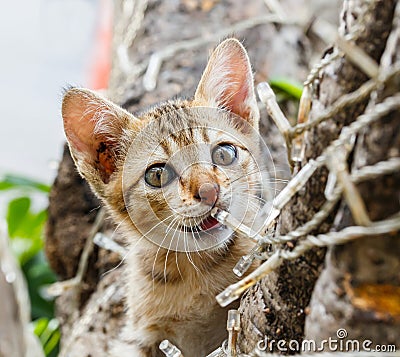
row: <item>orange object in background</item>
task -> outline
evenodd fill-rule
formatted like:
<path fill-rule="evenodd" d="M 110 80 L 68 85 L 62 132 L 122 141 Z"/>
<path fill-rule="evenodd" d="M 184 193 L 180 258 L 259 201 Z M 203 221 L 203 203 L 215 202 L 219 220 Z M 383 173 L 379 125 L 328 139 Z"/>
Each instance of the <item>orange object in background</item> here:
<path fill-rule="evenodd" d="M 111 70 L 112 31 L 113 13 L 112 0 L 101 0 L 99 14 L 99 19 L 96 32 L 94 49 L 89 62 L 88 87 L 94 90 L 107 89 Z"/>

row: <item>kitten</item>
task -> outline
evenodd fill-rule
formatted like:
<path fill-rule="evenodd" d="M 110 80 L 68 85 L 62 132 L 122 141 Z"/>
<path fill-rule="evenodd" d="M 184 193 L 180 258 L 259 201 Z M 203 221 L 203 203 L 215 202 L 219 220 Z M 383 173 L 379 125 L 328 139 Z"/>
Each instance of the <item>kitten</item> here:
<path fill-rule="evenodd" d="M 137 357 L 163 356 L 157 348 L 161 340 L 168 339 L 180 348 L 186 357 L 204 356 L 218 347 L 226 337 L 226 311 L 216 303 L 215 296 L 228 285 L 237 281 L 232 269 L 241 256 L 245 255 L 253 245 L 249 239 L 240 237 L 210 216 L 210 210 L 215 206 L 228 210 L 249 225 L 253 225 L 262 200 L 260 196 L 263 169 L 258 130 L 259 114 L 255 96 L 251 66 L 245 48 L 235 39 L 227 39 L 216 48 L 211 57 L 192 100 L 167 102 L 145 113 L 138 118 L 89 90 L 74 88 L 65 93 L 62 109 L 65 131 L 73 158 L 80 173 L 89 183 L 93 190 L 103 201 L 114 221 L 119 224 L 129 250 L 125 263 L 127 291 L 126 302 L 128 309 L 123 341 L 115 344 L 113 355 Z"/>

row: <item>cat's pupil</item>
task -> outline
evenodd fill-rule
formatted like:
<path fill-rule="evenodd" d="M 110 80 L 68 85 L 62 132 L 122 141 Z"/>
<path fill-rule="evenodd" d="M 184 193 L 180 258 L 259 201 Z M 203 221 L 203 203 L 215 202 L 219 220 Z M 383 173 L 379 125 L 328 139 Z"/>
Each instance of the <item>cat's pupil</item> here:
<path fill-rule="evenodd" d="M 234 146 L 230 144 L 221 144 L 217 146 L 213 149 L 212 155 L 212 159 L 214 164 L 225 166 L 232 164 L 235 160 L 237 156 L 237 152 L 235 146 Z"/>

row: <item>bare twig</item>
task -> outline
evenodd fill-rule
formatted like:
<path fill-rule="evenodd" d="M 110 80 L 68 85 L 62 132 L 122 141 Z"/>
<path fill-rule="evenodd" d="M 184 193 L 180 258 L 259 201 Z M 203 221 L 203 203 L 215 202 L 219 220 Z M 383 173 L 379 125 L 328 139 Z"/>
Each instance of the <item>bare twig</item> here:
<path fill-rule="evenodd" d="M 264 1 L 266 5 L 272 13 L 276 14 L 281 20 L 287 19 L 287 15 L 280 3 L 276 0 L 264 0 Z"/>
<path fill-rule="evenodd" d="M 379 86 L 391 80 L 400 74 L 400 65 L 397 65 L 389 72 L 380 77 L 376 80 L 371 80 L 365 83 L 356 90 L 339 98 L 326 112 L 319 116 L 303 124 L 299 124 L 292 128 L 291 129 L 291 134 L 293 138 L 299 135 L 305 131 L 311 128 L 316 126 L 323 121 L 331 118 L 337 114 L 341 111 L 346 107 L 350 105 L 355 104 L 360 102 L 370 95 L 372 91 L 376 90 Z"/>
<path fill-rule="evenodd" d="M 236 283 L 229 286 L 216 297 L 219 304 L 223 307 L 240 297 L 243 292 L 276 269 L 286 260 L 292 260 L 299 257 L 309 250 L 316 246 L 321 247 L 346 243 L 352 240 L 365 237 L 381 235 L 400 230 L 400 213 L 391 218 L 371 223 L 369 227 L 359 226 L 353 226 L 345 228 L 338 232 L 332 232 L 315 236 L 309 235 L 296 246 L 292 251 L 288 251 L 280 249 L 276 250 L 269 258 L 269 259 L 243 279 Z"/>
<path fill-rule="evenodd" d="M 346 228 L 339 232 L 334 232 L 313 236 L 309 235 L 303 240 L 291 251 L 278 249 L 269 257 L 267 261 L 246 277 L 235 284 L 231 285 L 216 297 L 221 306 L 225 306 L 236 299 L 247 289 L 282 264 L 283 260 L 291 260 L 297 258 L 315 246 L 325 246 L 335 244 L 341 244 L 357 238 L 386 233 L 400 229 L 400 216 L 396 214 L 394 218 L 372 223 L 368 221 L 369 227 L 356 226 Z M 375 106 L 374 111 L 361 115 L 348 126 L 344 128 L 338 138 L 332 142 L 316 160 L 310 160 L 279 194 L 274 201 L 271 214 L 264 225 L 267 229 L 280 213 L 283 207 L 307 182 L 317 168 L 328 161 L 333 152 L 340 150 L 347 152 L 353 148 L 353 136 L 363 128 L 387 114 L 393 110 L 400 107 L 400 94 L 385 99 L 385 101 Z M 360 169 L 357 173 L 357 179 L 367 179 L 369 174 L 375 175 L 378 170 L 382 173 L 389 173 L 389 168 L 395 171 L 398 167 L 398 160 L 388 160 L 386 164 L 381 163 L 374 168 L 370 167 L 360 174 Z M 339 192 L 350 182 L 350 177 L 346 177 L 346 182 L 342 183 L 345 178 L 341 177 L 342 185 L 333 193 L 334 200 L 322 207 L 327 211 L 322 211 L 319 216 L 315 215 L 313 224 L 320 224 L 332 208 Z M 230 225 L 234 230 L 247 231 L 243 228 L 235 227 L 230 214 L 217 209 L 212 211 L 212 215 L 223 224 Z M 353 201 L 358 192 L 352 182 L 352 194 L 346 193 L 345 198 L 349 206 L 356 206 Z M 293 238 L 301 235 L 302 232 L 300 228 L 294 235 L 290 233 L 283 237 L 276 237 L 274 243 L 287 241 L 289 237 Z M 313 226 L 310 222 L 306 227 L 301 227 L 303 231 L 308 233 Z M 344 161 L 347 156 L 344 152 L 340 161 Z M 338 172 L 343 173 L 343 168 L 341 168 Z M 268 237 L 268 242 L 272 241 Z"/>
<path fill-rule="evenodd" d="M 342 37 L 338 36 L 336 42 L 341 51 L 346 55 L 349 60 L 371 78 L 377 77 L 379 73 L 379 67 L 377 63 L 362 49 L 351 42 Z"/>
<path fill-rule="evenodd" d="M 77 272 L 74 278 L 55 283 L 48 287 L 47 292 L 50 296 L 58 296 L 62 294 L 66 290 L 73 288 L 77 289 L 75 293 L 76 301 L 80 290 L 79 286 L 82 281 L 88 265 L 88 261 L 91 253 L 92 253 L 94 244 L 93 240 L 95 236 L 103 224 L 105 216 L 105 209 L 101 208 L 98 213 L 88 236 L 81 254 L 78 267 Z"/>
<path fill-rule="evenodd" d="M 93 240 L 94 243 L 98 246 L 102 248 L 113 252 L 119 254 L 121 258 L 125 257 L 128 251 L 122 246 L 104 234 L 99 232 L 95 236 Z"/>
<path fill-rule="evenodd" d="M 266 23 L 295 23 L 288 20 L 283 20 L 278 16 L 274 14 L 269 14 L 244 20 L 225 28 L 210 35 L 203 35 L 196 38 L 175 43 L 165 47 L 161 50 L 154 53 L 150 58 L 146 73 L 143 78 L 143 86 L 147 91 L 151 91 L 155 89 L 157 84 L 157 79 L 163 62 L 177 53 L 177 52 L 190 50 L 225 37 L 233 33 L 239 32 Z"/>

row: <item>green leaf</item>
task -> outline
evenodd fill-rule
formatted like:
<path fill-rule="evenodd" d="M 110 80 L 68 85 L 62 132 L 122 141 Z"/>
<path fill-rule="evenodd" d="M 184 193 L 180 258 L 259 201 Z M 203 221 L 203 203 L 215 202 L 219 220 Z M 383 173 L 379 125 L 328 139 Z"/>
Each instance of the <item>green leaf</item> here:
<path fill-rule="evenodd" d="M 272 78 L 269 82 L 270 85 L 273 90 L 279 93 L 280 92 L 284 94 L 288 97 L 293 99 L 300 100 L 302 93 L 303 88 L 302 85 L 296 82 L 283 78 Z"/>
<path fill-rule="evenodd" d="M 17 237 L 10 240 L 10 245 L 12 250 L 19 262 L 20 266 L 23 266 L 42 249 L 43 245 L 43 241 L 40 239 L 29 239 Z"/>
<path fill-rule="evenodd" d="M 44 351 L 46 356 L 50 356 L 52 355 L 56 356 L 60 340 L 60 332 L 61 331 L 57 330 L 55 331 L 54 331 L 50 338 L 46 343 L 44 347 Z"/>
<path fill-rule="evenodd" d="M 23 271 L 27 281 L 31 304 L 31 313 L 33 318 L 46 317 L 50 318 L 54 316 L 54 302 L 48 298 L 44 292 L 45 288 L 56 281 L 56 277 L 54 273 L 50 268 L 46 260 L 42 251 L 36 255 L 23 266 Z"/>
<path fill-rule="evenodd" d="M 31 198 L 23 196 L 10 201 L 8 205 L 7 216 L 8 232 L 11 239 L 11 247 L 17 258 L 21 266 L 38 253 L 43 248 L 43 231 L 45 222 L 47 218 L 47 211 L 43 210 L 36 213 L 31 212 L 30 208 L 31 204 Z"/>
<path fill-rule="evenodd" d="M 27 215 L 29 211 L 31 203 L 31 199 L 28 197 L 19 197 L 9 202 L 8 206 L 7 215 L 6 220 L 7 218 L 8 230 L 9 236 L 12 238 L 16 236 L 16 232 L 24 219 Z"/>
<path fill-rule="evenodd" d="M 44 332 L 47 327 L 49 320 L 46 318 L 40 318 L 32 322 L 34 328 L 34 332 L 36 336 L 40 337 L 40 335 Z"/>
<path fill-rule="evenodd" d="M 33 214 L 30 210 L 21 223 L 17 232 L 19 236 L 31 239 L 43 239 L 43 234 L 44 224 L 47 219 L 47 210 L 43 210 Z"/>
<path fill-rule="evenodd" d="M 48 194 L 50 187 L 39 182 L 18 176 L 10 175 L 0 177 L 0 191 L 15 189 L 17 193 L 22 193 L 22 196 L 11 200 L 8 204 L 6 216 L 11 247 L 17 257 L 27 282 L 29 295 L 31 304 L 31 318 L 38 319 L 32 322 L 35 333 L 39 338 L 42 344 L 43 349 L 47 357 L 57 357 L 59 349 L 60 334 L 58 321 L 54 319 L 54 301 L 45 292 L 46 287 L 56 281 L 56 277 L 54 273 L 50 268 L 43 253 L 43 237 L 44 226 L 47 219 L 47 210 L 41 210 L 37 212 L 31 210 L 32 202 L 40 194 Z"/>
<path fill-rule="evenodd" d="M 39 338 L 42 344 L 42 346 L 45 346 L 47 342 L 48 342 L 52 335 L 59 327 L 59 325 L 58 320 L 54 319 L 50 319 L 52 320 L 49 320 L 47 325 L 46 327 L 39 336 Z"/>
<path fill-rule="evenodd" d="M 7 190 L 12 188 L 15 187 L 13 184 L 7 181 L 3 180 L 1 180 L 0 183 L 0 191 Z"/>
<path fill-rule="evenodd" d="M 17 188 L 29 188 L 37 190 L 46 193 L 50 192 L 51 186 L 42 183 L 38 181 L 23 177 L 18 175 L 6 174 L 0 180 L 0 190 L 5 190 Z"/>
<path fill-rule="evenodd" d="M 34 330 L 35 335 L 39 338 L 40 341 L 46 356 L 57 356 L 58 349 L 60 338 L 59 323 L 57 319 L 40 318 L 32 322 Z"/>

